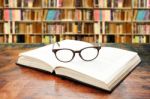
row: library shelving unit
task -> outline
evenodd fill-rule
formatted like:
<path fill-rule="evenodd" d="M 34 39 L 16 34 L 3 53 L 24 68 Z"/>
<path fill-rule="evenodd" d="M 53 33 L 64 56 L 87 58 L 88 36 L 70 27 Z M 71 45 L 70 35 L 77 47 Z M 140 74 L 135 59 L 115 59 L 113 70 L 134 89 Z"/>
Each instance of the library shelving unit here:
<path fill-rule="evenodd" d="M 0 0 L 0 43 L 47 43 L 47 44 L 65 39 L 73 39 L 85 41 L 89 42 L 110 43 L 150 43 L 150 0 Z"/>

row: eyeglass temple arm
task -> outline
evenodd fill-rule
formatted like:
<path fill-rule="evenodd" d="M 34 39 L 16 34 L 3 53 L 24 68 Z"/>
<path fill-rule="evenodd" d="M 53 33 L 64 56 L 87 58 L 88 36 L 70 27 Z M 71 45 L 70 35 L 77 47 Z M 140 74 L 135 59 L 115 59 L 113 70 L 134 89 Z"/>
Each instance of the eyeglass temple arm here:
<path fill-rule="evenodd" d="M 56 43 L 60 48 L 60 45 L 57 41 Z M 52 49 L 54 49 L 55 44 L 54 42 Z"/>

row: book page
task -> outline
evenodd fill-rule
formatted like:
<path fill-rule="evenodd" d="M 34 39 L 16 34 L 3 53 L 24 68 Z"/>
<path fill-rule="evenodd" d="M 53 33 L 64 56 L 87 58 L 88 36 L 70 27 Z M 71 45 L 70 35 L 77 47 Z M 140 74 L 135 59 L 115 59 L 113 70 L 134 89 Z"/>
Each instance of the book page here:
<path fill-rule="evenodd" d="M 107 84 L 111 82 L 117 75 L 122 70 L 127 66 L 125 65 L 131 61 L 137 54 L 133 52 L 128 51 L 120 49 L 108 47 L 102 47 L 100 51 L 99 55 L 95 60 L 87 62 L 88 61 L 84 61 L 78 56 L 80 55 L 76 55 L 74 59 L 71 62 L 67 63 L 59 63 L 56 65 L 61 66 L 62 66 L 69 69 L 76 71 L 80 73 L 94 78 L 101 81 L 105 82 Z M 89 54 L 91 54 L 90 52 Z"/>

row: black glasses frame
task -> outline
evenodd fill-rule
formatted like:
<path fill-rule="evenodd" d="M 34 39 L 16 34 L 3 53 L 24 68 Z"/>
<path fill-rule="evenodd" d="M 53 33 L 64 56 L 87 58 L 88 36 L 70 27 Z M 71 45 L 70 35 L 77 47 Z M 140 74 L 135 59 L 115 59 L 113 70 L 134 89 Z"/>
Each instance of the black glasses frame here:
<path fill-rule="evenodd" d="M 72 61 L 75 56 L 76 53 L 78 53 L 82 60 L 87 61 L 91 61 L 95 59 L 96 59 L 99 54 L 99 50 L 101 49 L 101 46 L 94 46 L 86 47 L 82 49 L 74 51 L 74 50 L 66 48 L 56 49 L 54 49 L 54 43 L 53 45 L 52 51 L 55 55 L 55 56 L 57 59 L 58 60 L 62 62 L 68 62 Z M 81 54 L 82 51 L 88 48 L 93 48 L 97 49 L 97 54 L 93 59 L 89 60 L 84 59 Z M 68 50 L 72 52 L 73 54 L 72 58 L 68 61 L 63 61 L 58 58 L 56 54 L 59 50 L 60 51 L 61 50 Z M 58 42 L 57 41 L 57 45 L 60 46 Z"/>

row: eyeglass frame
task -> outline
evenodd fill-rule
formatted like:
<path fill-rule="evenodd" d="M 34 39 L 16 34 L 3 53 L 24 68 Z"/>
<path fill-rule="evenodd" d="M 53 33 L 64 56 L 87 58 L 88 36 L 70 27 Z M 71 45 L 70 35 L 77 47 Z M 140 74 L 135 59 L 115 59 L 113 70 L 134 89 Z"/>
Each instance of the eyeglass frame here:
<path fill-rule="evenodd" d="M 99 54 L 99 50 L 101 49 L 101 46 L 93 46 L 85 47 L 79 50 L 75 50 L 77 51 L 67 48 L 55 49 L 54 48 L 55 43 L 54 43 L 52 48 L 52 52 L 56 55 L 55 56 L 57 59 L 58 60 L 61 62 L 67 63 L 68 62 L 72 61 L 74 58 L 76 53 L 78 53 L 81 59 L 85 61 L 91 61 L 95 59 L 96 59 Z M 97 49 L 97 54 L 93 59 L 89 60 L 84 59 L 81 54 L 82 50 L 87 49 L 88 48 L 93 48 Z M 68 61 L 63 61 L 58 58 L 56 54 L 58 50 L 59 51 L 60 50 L 68 50 L 72 51 L 73 55 L 71 59 Z M 61 45 L 57 42 L 56 42 L 59 47 Z"/>

